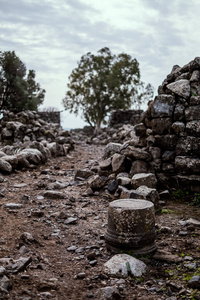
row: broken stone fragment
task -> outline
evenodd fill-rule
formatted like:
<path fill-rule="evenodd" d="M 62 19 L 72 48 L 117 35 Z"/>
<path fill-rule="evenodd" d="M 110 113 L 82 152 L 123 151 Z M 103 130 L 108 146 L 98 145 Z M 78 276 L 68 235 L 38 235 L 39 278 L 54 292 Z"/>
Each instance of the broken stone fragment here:
<path fill-rule="evenodd" d="M 79 178 L 81 178 L 86 179 L 95 174 L 94 172 L 88 169 L 79 169 L 81 170 L 77 170 L 75 176 L 75 180 Z"/>
<path fill-rule="evenodd" d="M 172 254 L 169 252 L 164 251 L 162 250 L 158 250 L 154 255 L 153 257 L 155 260 L 168 262 L 171 263 L 177 263 L 182 261 L 182 258 Z"/>
<path fill-rule="evenodd" d="M 124 171 L 125 169 L 125 156 L 117 153 L 115 153 L 112 158 L 112 169 L 114 173 L 119 173 Z"/>
<path fill-rule="evenodd" d="M 9 263 L 9 264 L 6 268 L 6 269 L 9 273 L 13 273 L 14 274 L 22 271 L 26 269 L 29 264 L 31 263 L 32 259 L 32 257 L 21 257 L 21 258 L 17 260 L 13 260 L 13 262 Z"/>
<path fill-rule="evenodd" d="M 119 153 L 122 147 L 122 144 L 116 143 L 109 143 L 104 149 L 103 157 L 104 159 L 108 158 L 114 154 L 117 153 Z"/>
<path fill-rule="evenodd" d="M 49 191 L 45 191 L 43 195 L 45 198 L 56 199 L 64 199 L 66 198 L 66 194 L 58 191 L 47 190 Z"/>
<path fill-rule="evenodd" d="M 97 296 L 99 300 L 108 300 L 115 299 L 120 300 L 121 298 L 121 296 L 117 287 L 115 286 L 107 286 L 103 288 L 98 289 Z"/>
<path fill-rule="evenodd" d="M 108 179 L 102 176 L 96 175 L 94 175 L 90 177 L 88 181 L 88 183 L 89 187 L 93 190 L 97 190 L 103 187 L 105 184 L 107 180 Z"/>
<path fill-rule="evenodd" d="M 134 189 L 136 189 L 141 186 L 148 186 L 146 187 L 151 188 L 155 189 L 157 184 L 157 180 L 155 175 L 152 173 L 138 173 L 140 174 L 136 174 L 132 177 L 131 184 Z"/>
<path fill-rule="evenodd" d="M 139 277 L 145 274 L 147 267 L 143 262 L 129 255 L 125 254 L 118 254 L 114 256 L 111 259 L 105 263 L 103 267 L 103 271 L 106 275 L 121 278 L 126 278 L 129 276 Z"/>
<path fill-rule="evenodd" d="M 12 168 L 11 164 L 2 158 L 0 158 L 0 171 L 2 172 L 11 173 L 12 172 Z"/>
<path fill-rule="evenodd" d="M 186 99 L 188 99 L 190 96 L 190 84 L 188 80 L 184 79 L 168 84 L 167 87 L 167 88 L 173 92 L 174 93 Z"/>

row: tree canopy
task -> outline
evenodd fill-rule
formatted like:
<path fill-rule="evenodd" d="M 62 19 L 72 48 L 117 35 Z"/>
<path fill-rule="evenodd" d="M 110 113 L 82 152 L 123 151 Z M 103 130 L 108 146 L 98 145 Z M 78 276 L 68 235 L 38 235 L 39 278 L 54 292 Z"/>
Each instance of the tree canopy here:
<path fill-rule="evenodd" d="M 97 55 L 92 54 L 90 52 L 82 56 L 77 68 L 74 69 L 69 77 L 68 89 L 63 102 L 65 109 L 77 114 L 82 110 L 84 120 L 92 126 L 95 126 L 98 131 L 102 122 L 105 122 L 105 118 L 109 112 L 115 109 L 128 109 L 133 105 L 139 107 L 146 99 L 150 100 L 153 95 L 153 88 L 149 83 L 146 87 L 140 79 L 139 63 L 135 58 L 133 60 L 130 55 L 123 53 L 116 56 L 112 54 L 109 48 L 105 47 L 98 51 Z"/>
<path fill-rule="evenodd" d="M 26 76 L 26 67 L 24 63 L 17 57 L 14 51 L 9 51 L 1 52 L 0 50 L 0 110 L 8 110 L 17 112 L 24 110 L 37 110 L 39 105 L 43 103 L 44 98 L 45 94 L 45 90 L 41 88 L 39 84 L 35 82 L 35 70 L 29 70 Z"/>

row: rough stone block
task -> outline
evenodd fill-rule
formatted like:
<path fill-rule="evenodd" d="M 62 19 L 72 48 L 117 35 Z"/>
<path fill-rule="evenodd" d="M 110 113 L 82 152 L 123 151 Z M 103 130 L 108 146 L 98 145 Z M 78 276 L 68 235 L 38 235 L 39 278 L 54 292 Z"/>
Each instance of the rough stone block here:
<path fill-rule="evenodd" d="M 171 117 L 172 117 L 174 109 L 175 101 L 175 97 L 171 95 L 167 95 L 163 94 L 165 95 L 160 95 L 156 97 L 151 107 L 151 117 L 154 118 Z"/>
<path fill-rule="evenodd" d="M 137 188 L 144 185 L 150 188 L 156 188 L 157 182 L 156 176 L 152 173 L 139 173 L 141 174 L 136 174 L 132 177 L 131 184 L 134 189 L 138 189 Z"/>

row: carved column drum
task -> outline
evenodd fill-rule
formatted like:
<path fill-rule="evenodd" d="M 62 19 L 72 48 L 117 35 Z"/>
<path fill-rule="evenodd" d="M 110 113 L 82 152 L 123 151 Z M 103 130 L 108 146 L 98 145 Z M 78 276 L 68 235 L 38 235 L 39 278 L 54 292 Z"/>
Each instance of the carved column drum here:
<path fill-rule="evenodd" d="M 108 217 L 108 227 L 105 236 L 106 245 L 108 249 L 117 252 L 121 250 L 128 251 L 132 250 L 135 255 L 141 254 L 148 254 L 153 252 L 157 249 L 155 242 L 155 217 L 154 204 L 149 201 L 138 199 L 122 199 L 113 201 L 109 204 Z"/>

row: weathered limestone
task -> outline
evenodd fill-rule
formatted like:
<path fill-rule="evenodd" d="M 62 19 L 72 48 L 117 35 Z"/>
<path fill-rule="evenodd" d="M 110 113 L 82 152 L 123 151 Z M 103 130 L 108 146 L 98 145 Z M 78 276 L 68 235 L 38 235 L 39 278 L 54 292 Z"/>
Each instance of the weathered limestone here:
<path fill-rule="evenodd" d="M 146 273 L 147 267 L 144 262 L 141 261 L 127 254 L 116 254 L 108 261 L 104 264 L 103 269 L 103 273 L 104 273 L 109 276 L 122 278 L 126 278 L 129 276 L 140 277 Z"/>
<path fill-rule="evenodd" d="M 39 118 L 39 116 L 36 112 L 30 111 L 25 111 L 15 114 L 11 112 L 5 111 L 1 120 L 0 133 L 0 139 L 2 146 L 0 152 L 1 161 L 0 162 L 0 172 L 10 173 L 13 169 L 28 168 L 35 168 L 39 163 L 44 163 L 52 156 L 65 156 L 69 150 L 73 149 L 74 142 L 71 137 L 68 131 L 63 130 L 58 124 L 50 124 Z"/>
<path fill-rule="evenodd" d="M 108 216 L 108 227 L 106 232 L 105 237 L 107 248 L 118 252 L 120 250 L 133 250 L 135 254 L 145 254 L 150 253 L 156 250 L 156 246 L 154 242 L 155 238 L 155 223 L 154 206 L 152 202 L 144 200 L 136 199 L 124 199 L 112 201 L 109 205 Z"/>

